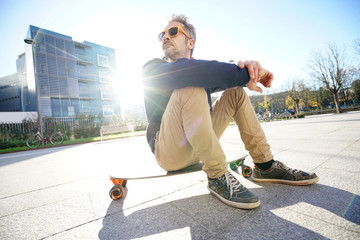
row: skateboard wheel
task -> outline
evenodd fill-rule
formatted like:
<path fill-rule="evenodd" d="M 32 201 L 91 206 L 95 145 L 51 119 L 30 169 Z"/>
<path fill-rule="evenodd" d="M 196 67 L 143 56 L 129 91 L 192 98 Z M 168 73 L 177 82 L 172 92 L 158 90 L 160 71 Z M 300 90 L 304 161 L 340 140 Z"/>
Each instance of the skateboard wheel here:
<path fill-rule="evenodd" d="M 118 200 L 123 196 L 124 188 L 122 185 L 117 185 L 113 186 L 109 192 L 109 194 L 110 198 L 114 200 Z"/>
<path fill-rule="evenodd" d="M 245 178 L 249 178 L 252 174 L 252 169 L 248 166 L 244 166 L 242 169 L 242 174 Z"/>

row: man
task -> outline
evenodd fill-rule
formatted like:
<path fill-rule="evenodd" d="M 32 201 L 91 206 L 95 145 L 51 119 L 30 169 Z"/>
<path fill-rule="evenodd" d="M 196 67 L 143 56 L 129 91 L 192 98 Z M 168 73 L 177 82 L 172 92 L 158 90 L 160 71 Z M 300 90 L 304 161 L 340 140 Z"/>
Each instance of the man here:
<path fill-rule="evenodd" d="M 260 83 L 266 87 L 270 87 L 273 79 L 273 74 L 262 68 L 258 62 L 251 61 L 239 62 L 238 65 L 213 61 L 196 60 L 192 59 L 196 38 L 195 28 L 189 23 L 184 15 L 174 15 L 164 30 L 159 36 L 166 59 L 154 59 L 144 65 L 143 70 L 144 100 L 148 120 L 147 139 L 159 165 L 167 171 L 177 170 L 199 162 L 203 162 L 203 169 L 208 177 L 208 188 L 211 193 L 230 206 L 247 209 L 255 208 L 260 205 L 260 200 L 244 186 L 228 171 L 224 153 L 220 145 L 219 140 L 232 118 L 237 125 L 242 139 L 254 162 L 253 180 L 260 182 L 278 182 L 299 185 L 311 184 L 318 181 L 318 177 L 314 174 L 288 168 L 282 163 L 274 160 L 264 133 L 257 119 L 249 99 L 242 87 L 246 85 L 250 90 L 262 92 L 256 83 Z M 210 93 L 225 90 L 212 107 Z"/>

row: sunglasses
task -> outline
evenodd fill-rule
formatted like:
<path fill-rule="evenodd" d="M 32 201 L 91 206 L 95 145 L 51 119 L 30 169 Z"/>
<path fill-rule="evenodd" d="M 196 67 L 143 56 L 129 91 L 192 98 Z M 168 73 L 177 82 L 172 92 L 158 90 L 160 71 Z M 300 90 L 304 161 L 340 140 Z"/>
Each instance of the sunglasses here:
<path fill-rule="evenodd" d="M 158 37 L 160 42 L 164 40 L 164 37 L 167 32 L 168 34 L 171 38 L 172 38 L 176 37 L 178 34 L 180 30 L 187 38 L 191 39 L 187 33 L 180 27 L 178 26 L 174 26 L 176 27 L 172 27 L 160 33 Z"/>

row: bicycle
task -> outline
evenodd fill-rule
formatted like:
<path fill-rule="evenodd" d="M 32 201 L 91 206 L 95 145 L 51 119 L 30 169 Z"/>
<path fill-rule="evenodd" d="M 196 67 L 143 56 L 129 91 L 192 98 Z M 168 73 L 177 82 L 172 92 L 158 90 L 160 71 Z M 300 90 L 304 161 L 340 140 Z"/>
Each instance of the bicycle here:
<path fill-rule="evenodd" d="M 41 134 L 37 129 L 34 129 L 34 134 L 29 137 L 26 142 L 26 145 L 30 148 L 35 148 L 39 147 L 42 142 L 45 142 L 45 144 L 49 142 L 53 145 L 57 145 L 62 144 L 63 140 L 63 134 L 59 131 L 51 133 L 47 138 L 44 138 Z"/>

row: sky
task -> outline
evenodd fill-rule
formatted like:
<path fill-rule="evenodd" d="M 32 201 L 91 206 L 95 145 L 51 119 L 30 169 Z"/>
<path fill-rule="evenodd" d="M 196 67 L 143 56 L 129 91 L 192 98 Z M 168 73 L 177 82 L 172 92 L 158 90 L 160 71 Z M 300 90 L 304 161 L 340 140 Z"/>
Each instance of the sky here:
<path fill-rule="evenodd" d="M 161 0 L 103 0 L 99 1 L 87 0 L 34 0 L 30 1 L 12 0 L 2 0 L 0 4 L 0 77 L 16 73 L 16 58 L 25 51 L 24 41 L 29 25 L 32 25 L 70 36 L 77 41 L 87 41 L 114 48 L 116 52 L 117 76 L 122 86 L 119 90 L 124 102 L 141 102 L 141 67 L 148 61 L 157 57 L 163 58 L 161 46 L 157 39 L 158 34 L 163 31 L 169 17 L 174 13 L 187 15 L 197 31 L 197 40 L 193 56 L 199 59 L 225 61 L 256 60 L 266 69 L 274 74 L 273 86 L 267 93 L 280 92 L 288 80 L 296 78 L 308 78 L 308 66 L 312 53 L 316 51 L 325 51 L 328 45 L 333 43 L 346 48 L 351 64 L 360 64 L 360 60 L 352 48 L 354 41 L 360 38 L 360 0 L 352 0 L 230 0 L 226 1 L 212 0 L 183 0 L 179 1 Z"/>

